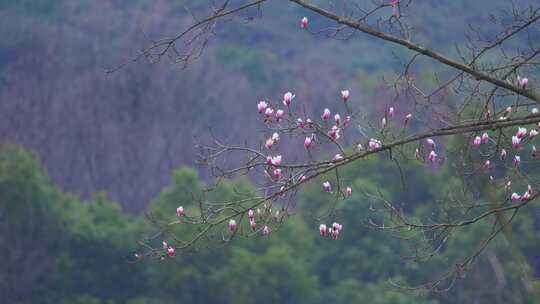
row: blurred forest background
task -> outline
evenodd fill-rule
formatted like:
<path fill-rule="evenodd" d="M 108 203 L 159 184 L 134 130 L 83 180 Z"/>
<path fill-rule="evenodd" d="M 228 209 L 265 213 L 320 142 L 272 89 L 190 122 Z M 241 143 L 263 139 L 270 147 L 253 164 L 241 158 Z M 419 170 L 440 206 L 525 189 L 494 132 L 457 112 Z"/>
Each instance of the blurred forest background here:
<path fill-rule="evenodd" d="M 475 266 L 447 294 L 409 293 L 394 290 L 388 280 L 414 285 L 435 278 L 457 258 L 472 250 L 490 226 L 481 224 L 465 229 L 428 263 L 415 263 L 401 258 L 415 249 L 384 233 L 366 229 L 371 201 L 357 192 L 340 206 L 338 215 L 345 228 L 341 240 L 320 239 L 313 215 L 326 207 L 318 183 L 306 188 L 299 194 L 298 215 L 270 237 L 240 241 L 219 250 L 202 251 L 173 259 L 132 263 L 138 240 L 153 231 L 143 214 L 151 210 L 160 216 L 171 217 L 180 202 L 189 208 L 190 195 L 210 182 L 209 173 L 196 166 L 196 142 L 208 140 L 211 133 L 220 138 L 258 144 L 256 104 L 260 99 L 278 99 L 289 89 L 302 98 L 308 113 L 338 98 L 339 89 L 350 88 L 354 105 L 365 113 L 383 113 L 393 95 L 385 84 L 402 65 L 408 53 L 356 34 L 346 42 L 307 34 L 298 27 L 304 11 L 283 1 L 269 1 L 259 17 L 256 11 L 243 17 L 256 17 L 252 23 L 244 18 L 218 24 L 217 33 L 201 58 L 183 69 L 166 61 L 152 65 L 141 60 L 109 75 L 104 71 L 133 56 L 151 38 L 173 35 L 193 22 L 190 13 L 201 17 L 209 14 L 209 1 L 183 0 L 92 1 L 48 0 L 1 0 L 0 5 L 0 153 L 0 252 L 4 253 L 0 265 L 0 298 L 9 303 L 140 304 L 180 303 L 526 303 L 529 298 L 517 264 L 504 237 L 496 240 Z M 428 217 L 435 209 L 434 192 L 442 193 L 460 181 L 449 167 L 425 170 L 419 165 L 409 164 L 403 169 L 408 182 L 404 188 L 395 167 L 382 158 L 351 165 L 344 174 L 355 189 L 383 189 L 384 195 L 401 202 L 408 213 Z M 415 40 L 447 54 L 455 55 L 455 46 L 464 44 L 463 36 L 471 23 L 483 25 L 477 35 L 488 35 L 497 29 L 489 28 L 491 13 L 509 8 L 509 1 L 425 1 L 416 1 L 415 15 L 410 17 L 415 27 Z M 539 209 L 532 204 L 519 214 L 514 226 L 521 254 L 530 262 L 536 276 L 540 273 Z M 251 188 L 250 181 L 240 180 L 222 184 L 214 195 L 221 198 L 235 195 L 234 187 Z M 416 73 L 427 86 L 435 69 L 427 59 Z M 447 143 L 449 151 L 458 149 L 464 143 L 458 138 Z M 309 15 L 312 29 L 328 25 Z M 406 100 L 398 111 L 405 111 Z"/>

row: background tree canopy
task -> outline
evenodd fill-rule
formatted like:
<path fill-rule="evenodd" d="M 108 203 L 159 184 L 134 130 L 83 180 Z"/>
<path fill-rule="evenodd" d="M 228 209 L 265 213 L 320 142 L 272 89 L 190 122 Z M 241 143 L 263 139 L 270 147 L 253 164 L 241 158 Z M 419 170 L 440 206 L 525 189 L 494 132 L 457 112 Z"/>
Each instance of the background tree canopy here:
<path fill-rule="evenodd" d="M 350 166 L 347 176 L 358 191 L 335 211 L 341 222 L 347 223 L 347 230 L 335 241 L 318 237 L 316 214 L 325 210 L 330 202 L 318 194 L 319 189 L 305 188 L 300 197 L 304 210 L 299 210 L 300 216 L 286 224 L 270 236 L 238 241 L 219 250 L 203 250 L 162 260 L 137 260 L 132 256 L 138 250 L 137 241 L 151 234 L 153 229 L 143 215 L 126 214 L 103 193 L 98 193 L 90 200 L 84 202 L 75 196 L 61 191 L 52 183 L 35 156 L 17 147 L 8 145 L 0 148 L 0 173 L 1 229 L 3 237 L 0 243 L 1 250 L 6 253 L 0 270 L 2 295 L 12 303 L 273 303 L 348 303 L 352 302 L 391 303 L 451 303 L 462 302 L 491 303 L 499 298 L 523 303 L 526 296 L 520 277 L 520 269 L 510 254 L 508 245 L 502 236 L 491 245 L 488 252 L 450 293 L 417 295 L 393 288 L 391 282 L 415 284 L 436 275 L 453 259 L 473 249 L 488 229 L 488 224 L 467 228 L 444 247 L 440 255 L 428 263 L 410 263 L 400 257 L 412 254 L 407 243 L 386 233 L 374 231 L 368 228 L 368 219 L 377 220 L 369 210 L 371 197 L 364 195 L 384 185 L 384 195 L 395 195 L 386 185 L 385 176 L 393 179 L 392 170 L 386 171 L 386 160 L 372 158 L 369 165 Z M 173 216 L 178 202 L 190 202 L 192 194 L 200 190 L 203 184 L 193 169 L 181 168 L 174 173 L 171 184 L 164 188 L 148 208 L 155 218 Z M 537 237 L 538 208 L 531 205 L 514 223 L 514 228 L 519 234 L 519 248 L 538 272 L 539 268 Z M 415 189 L 426 189 L 410 195 L 409 213 L 427 213 L 431 207 L 430 189 L 444 189 L 446 182 L 445 178 L 415 179 Z M 217 192 L 221 196 L 233 196 L 250 186 L 245 180 L 221 186 Z M 371 163 L 383 169 L 369 172 Z M 185 206 L 188 213 L 193 206 Z"/>

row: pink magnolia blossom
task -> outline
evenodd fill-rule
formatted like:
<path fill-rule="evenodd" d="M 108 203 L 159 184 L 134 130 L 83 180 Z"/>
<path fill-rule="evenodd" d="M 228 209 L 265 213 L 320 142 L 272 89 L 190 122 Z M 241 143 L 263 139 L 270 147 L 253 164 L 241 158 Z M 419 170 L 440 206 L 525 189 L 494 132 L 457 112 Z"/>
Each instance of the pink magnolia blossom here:
<path fill-rule="evenodd" d="M 336 125 L 339 125 L 341 121 L 341 118 L 339 114 L 335 114 L 334 117 L 334 119 L 336 123 Z"/>
<path fill-rule="evenodd" d="M 489 170 L 491 168 L 491 164 L 490 160 L 486 160 L 484 164 L 484 168 L 487 170 Z"/>
<path fill-rule="evenodd" d="M 533 129 L 532 128 L 529 132 L 529 139 L 532 139 L 540 133 L 537 130 Z"/>
<path fill-rule="evenodd" d="M 500 156 L 501 160 L 502 160 L 504 161 L 507 157 L 507 152 L 504 148 L 503 150 L 502 148 Z"/>
<path fill-rule="evenodd" d="M 404 125 L 407 125 L 408 123 L 412 118 L 412 114 L 410 113 L 409 113 L 405 116 Z"/>
<path fill-rule="evenodd" d="M 235 220 L 233 219 L 231 219 L 228 224 L 228 228 L 231 233 L 235 232 L 237 228 L 237 224 Z"/>
<path fill-rule="evenodd" d="M 328 231 L 327 228 L 326 224 L 320 224 L 319 229 L 320 235 L 324 237 L 327 236 Z"/>
<path fill-rule="evenodd" d="M 329 132 L 328 130 L 328 135 L 332 141 L 336 141 L 340 138 L 339 129 L 337 126 L 333 126 Z"/>
<path fill-rule="evenodd" d="M 524 138 L 527 134 L 527 129 L 525 128 L 519 127 L 517 133 L 516 131 L 516 136 L 520 139 Z"/>
<path fill-rule="evenodd" d="M 276 115 L 276 120 L 279 121 L 283 118 L 284 114 L 284 110 L 280 109 L 279 108 L 276 112 L 275 117 Z"/>
<path fill-rule="evenodd" d="M 343 159 L 343 156 L 342 155 L 338 153 L 339 154 L 337 154 L 333 157 L 333 161 L 338 161 Z"/>
<path fill-rule="evenodd" d="M 249 222 L 251 230 L 254 231 L 256 231 L 256 223 L 254 219 L 252 218 L 250 218 Z"/>
<path fill-rule="evenodd" d="M 280 137 L 278 133 L 276 132 L 275 131 L 272 135 L 271 139 L 275 142 L 278 142 L 280 139 Z"/>
<path fill-rule="evenodd" d="M 334 222 L 332 225 L 331 230 L 331 234 L 333 239 L 335 240 L 341 231 L 342 229 L 342 225 L 338 223 Z"/>
<path fill-rule="evenodd" d="M 265 101 L 260 101 L 257 105 L 258 111 L 259 113 L 263 113 L 266 109 L 268 105 Z"/>
<path fill-rule="evenodd" d="M 265 146 L 267 149 L 271 149 L 272 148 L 274 144 L 274 140 L 271 138 L 270 138 L 266 140 Z"/>
<path fill-rule="evenodd" d="M 522 194 L 521 199 L 523 201 L 527 201 L 529 200 L 531 195 L 530 194 L 529 192 L 524 192 L 526 193 Z"/>
<path fill-rule="evenodd" d="M 330 182 L 328 181 L 324 182 L 323 185 L 324 191 L 329 193 L 332 192 L 332 188 Z"/>
<path fill-rule="evenodd" d="M 277 166 L 281 165 L 282 160 L 282 156 L 280 155 L 276 155 L 278 156 L 273 157 L 271 163 L 273 164 L 271 165 Z"/>
<path fill-rule="evenodd" d="M 510 114 L 512 111 L 512 107 L 510 106 L 508 106 L 505 110 L 504 114 L 505 116 Z"/>
<path fill-rule="evenodd" d="M 479 148 L 482 142 L 482 140 L 480 136 L 476 136 L 473 141 L 473 145 L 475 148 Z"/>
<path fill-rule="evenodd" d="M 266 236 L 270 235 L 271 231 L 268 226 L 264 226 L 262 230 L 262 234 Z"/>
<path fill-rule="evenodd" d="M 327 108 L 325 108 L 321 117 L 322 117 L 323 120 L 327 121 L 330 117 L 331 113 L 329 109 Z"/>
<path fill-rule="evenodd" d="M 163 249 L 167 249 L 169 247 L 167 242 L 166 241 L 162 241 L 162 247 Z"/>
<path fill-rule="evenodd" d="M 390 107 L 388 111 L 388 116 L 389 118 L 393 118 L 395 114 L 395 112 L 394 107 Z"/>
<path fill-rule="evenodd" d="M 347 115 L 345 118 L 343 125 L 343 126 L 347 126 L 351 120 L 351 116 Z"/>
<path fill-rule="evenodd" d="M 248 217 L 249 219 L 253 219 L 254 217 L 254 213 L 252 209 L 249 209 L 248 212 Z"/>
<path fill-rule="evenodd" d="M 515 149 L 520 149 L 521 147 L 521 139 L 517 136 L 512 136 L 512 147 Z"/>
<path fill-rule="evenodd" d="M 183 217 L 185 214 L 183 206 L 179 206 L 176 210 L 176 213 L 178 217 Z"/>
<path fill-rule="evenodd" d="M 383 117 L 381 121 L 382 130 L 383 129 L 385 129 L 387 125 L 387 121 L 385 117 Z"/>
<path fill-rule="evenodd" d="M 489 141 L 489 137 L 488 133 L 484 132 L 486 133 L 483 133 L 481 138 L 482 144 L 487 144 Z"/>
<path fill-rule="evenodd" d="M 347 187 L 346 190 L 346 196 L 350 197 L 352 194 L 352 189 L 351 187 Z"/>
<path fill-rule="evenodd" d="M 513 202 L 517 202 L 521 200 L 521 196 L 514 192 L 513 194 L 512 192 L 511 199 Z"/>
<path fill-rule="evenodd" d="M 266 164 L 270 166 L 271 164 L 272 166 L 273 157 L 269 155 L 269 156 L 266 157 Z"/>
<path fill-rule="evenodd" d="M 436 145 L 434 140 L 430 138 L 426 139 L 426 142 L 431 149 L 435 149 Z"/>
<path fill-rule="evenodd" d="M 300 118 L 298 118 L 297 121 L 297 127 L 303 129 L 305 128 L 305 124 L 304 121 Z"/>
<path fill-rule="evenodd" d="M 486 111 L 485 118 L 486 120 L 490 120 L 491 118 L 491 112 L 489 109 Z"/>
<path fill-rule="evenodd" d="M 171 257 L 175 256 L 175 248 L 171 247 L 168 247 L 167 250 L 167 254 L 170 258 Z"/>
<path fill-rule="evenodd" d="M 267 118 L 271 118 L 273 116 L 274 112 L 275 111 L 271 108 L 266 108 L 265 113 L 265 117 Z"/>
<path fill-rule="evenodd" d="M 429 154 L 428 157 L 428 161 L 432 162 L 432 163 L 436 161 L 438 155 L 437 155 L 435 151 L 432 150 Z"/>
<path fill-rule="evenodd" d="M 282 173 L 281 169 L 277 168 L 279 169 L 275 169 L 273 172 L 273 174 L 276 179 L 280 179 L 282 175 Z"/>
<path fill-rule="evenodd" d="M 303 29 L 307 29 L 308 27 L 308 19 L 307 17 L 303 17 L 301 20 L 301 28 Z"/>
<path fill-rule="evenodd" d="M 350 93 L 349 90 L 342 90 L 341 93 L 342 98 L 344 102 L 348 101 Z"/>
<path fill-rule="evenodd" d="M 531 185 L 529 183 L 527 187 L 527 192 L 530 194 L 532 194 L 533 190 Z"/>
<path fill-rule="evenodd" d="M 516 168 L 518 168 L 520 166 L 521 160 L 519 155 L 515 155 L 514 158 L 513 163 Z"/>
<path fill-rule="evenodd" d="M 382 146 L 380 141 L 376 139 L 372 138 L 371 138 L 368 143 L 368 147 L 369 151 L 373 151 L 377 149 L 381 148 L 381 145 Z"/>
<path fill-rule="evenodd" d="M 415 150 L 415 157 L 417 160 L 421 159 L 420 151 L 417 147 Z"/>
<path fill-rule="evenodd" d="M 538 109 L 539 108 L 534 108 L 532 109 L 531 110 L 531 114 L 536 116 L 536 114 L 537 116 L 540 112 Z"/>
<path fill-rule="evenodd" d="M 341 231 L 342 229 L 342 225 L 336 222 L 335 221 L 332 225 L 332 229 L 335 230 Z"/>
<path fill-rule="evenodd" d="M 284 97 L 283 104 L 287 106 L 288 108 L 291 105 L 292 101 L 295 97 L 295 95 L 290 92 L 288 92 L 284 94 Z"/>
<path fill-rule="evenodd" d="M 311 148 L 311 147 L 313 143 L 313 137 L 311 136 L 307 137 L 306 136 L 304 143 L 304 147 L 307 149 Z"/>
<path fill-rule="evenodd" d="M 522 89 L 526 89 L 528 84 L 528 78 L 522 78 L 519 76 L 517 76 L 517 82 L 518 86 L 522 88 Z"/>

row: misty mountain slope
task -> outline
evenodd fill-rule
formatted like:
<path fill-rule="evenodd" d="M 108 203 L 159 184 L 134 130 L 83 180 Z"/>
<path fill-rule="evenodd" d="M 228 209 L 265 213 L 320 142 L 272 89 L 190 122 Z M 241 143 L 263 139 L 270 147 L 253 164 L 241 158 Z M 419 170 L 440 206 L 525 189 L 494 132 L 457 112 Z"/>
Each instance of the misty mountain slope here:
<path fill-rule="evenodd" d="M 211 131 L 217 136 L 238 142 L 242 138 L 255 145 L 261 138 L 256 113 L 256 102 L 264 98 L 279 99 L 285 91 L 293 90 L 309 112 L 318 109 L 318 105 L 332 103 L 340 89 L 348 86 L 358 97 L 356 105 L 368 111 L 377 100 L 369 94 L 380 87 L 381 77 L 399 69 L 399 63 L 406 58 L 407 52 L 359 34 L 346 41 L 333 40 L 321 35 L 310 35 L 299 29 L 299 20 L 306 12 L 288 3 L 270 1 L 263 9 L 262 17 L 247 23 L 241 20 L 218 24 L 217 34 L 201 58 L 184 70 L 165 61 L 154 65 L 143 61 L 132 64 L 112 74 L 106 74 L 103 68 L 116 65 L 132 55 L 145 43 L 145 35 L 155 38 L 176 33 L 190 24 L 192 19 L 183 7 L 187 6 L 199 17 L 208 13 L 208 1 L 84 1 L 27 0 L 23 1 L 1 1 L 0 6 L 0 32 L 5 38 L 0 43 L 0 112 L 0 133 L 2 142 L 18 143 L 37 152 L 54 180 L 64 189 L 87 196 L 98 190 L 105 190 L 128 210 L 142 210 L 169 180 L 172 170 L 180 166 L 195 166 L 196 155 L 193 147 L 197 140 L 208 140 Z M 454 54 L 454 45 L 463 43 L 462 38 L 470 23 L 481 25 L 490 21 L 485 14 L 487 5 L 499 11 L 508 5 L 505 1 L 426 1 L 415 2 L 414 15 L 407 15 L 416 30 L 415 39 L 447 54 Z M 330 24 L 309 13 L 311 29 L 321 28 Z M 421 67 L 430 68 L 431 62 L 427 59 Z M 382 99 L 377 106 L 383 106 L 386 101 Z"/>

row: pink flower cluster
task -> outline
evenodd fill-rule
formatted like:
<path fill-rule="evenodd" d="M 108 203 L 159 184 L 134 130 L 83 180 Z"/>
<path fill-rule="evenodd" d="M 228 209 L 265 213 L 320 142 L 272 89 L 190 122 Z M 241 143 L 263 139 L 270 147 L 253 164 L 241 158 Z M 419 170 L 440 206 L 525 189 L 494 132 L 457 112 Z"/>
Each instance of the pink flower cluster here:
<path fill-rule="evenodd" d="M 533 192 L 532 186 L 530 184 L 527 186 L 527 190 L 521 195 L 520 195 L 515 192 L 512 193 L 510 197 L 511 201 L 514 202 L 520 202 L 518 201 L 524 202 L 528 201 L 530 199 Z"/>
<path fill-rule="evenodd" d="M 342 225 L 336 222 L 335 222 L 329 227 L 328 228 L 326 224 L 320 224 L 319 228 L 319 232 L 321 236 L 325 237 L 329 235 L 335 240 L 338 236 L 340 233 L 342 229 Z"/>
<path fill-rule="evenodd" d="M 171 246 L 169 246 L 167 242 L 163 241 L 162 244 L 163 250 L 164 248 L 166 252 L 169 257 L 174 257 L 175 255 L 175 248 Z"/>

